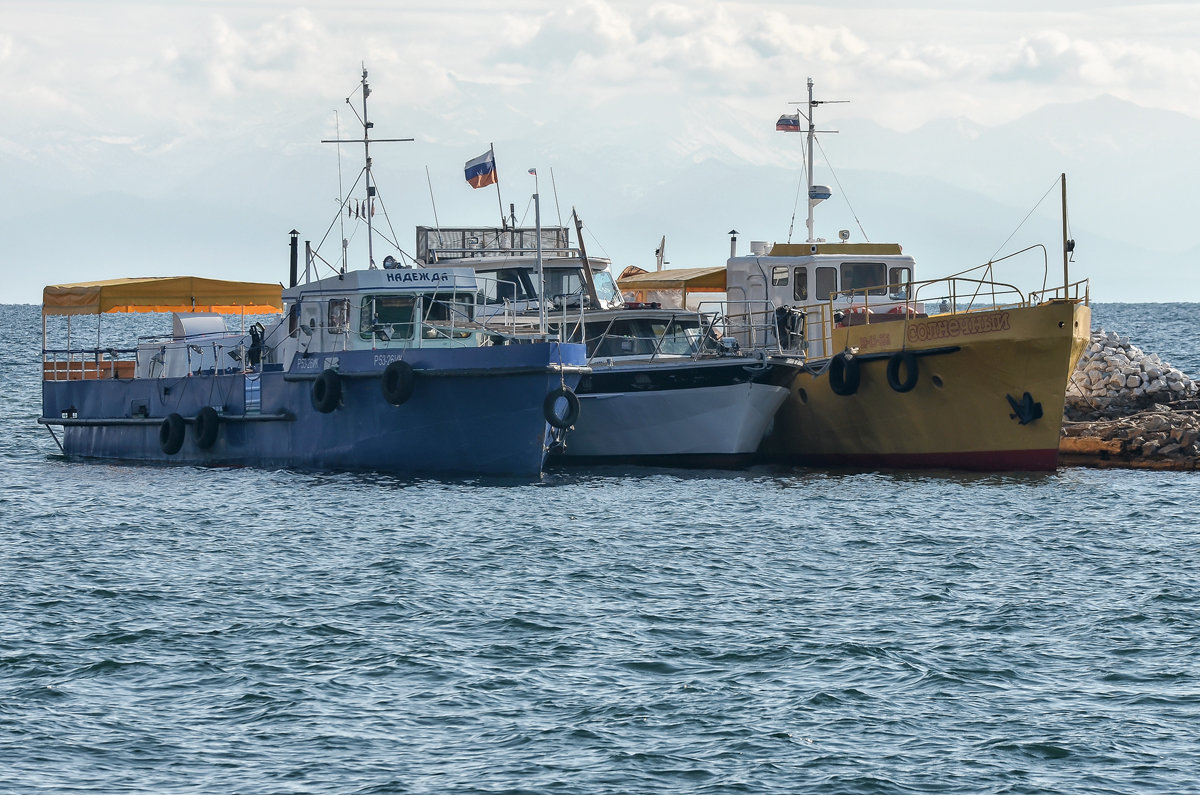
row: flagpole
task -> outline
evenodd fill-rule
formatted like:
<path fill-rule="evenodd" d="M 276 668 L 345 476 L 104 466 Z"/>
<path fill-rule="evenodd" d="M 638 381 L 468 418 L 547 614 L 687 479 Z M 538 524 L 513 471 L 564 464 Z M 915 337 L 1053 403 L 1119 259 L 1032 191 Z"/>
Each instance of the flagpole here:
<path fill-rule="evenodd" d="M 498 174 L 498 168 L 495 164 L 494 144 L 489 142 L 489 150 L 493 165 L 493 169 L 495 176 L 495 183 L 502 224 L 502 229 L 507 229 L 507 224 L 505 218 L 502 200 L 500 192 Z"/>
<path fill-rule="evenodd" d="M 533 174 L 533 217 L 534 233 L 538 239 L 538 329 L 541 334 L 546 334 L 546 272 L 542 269 L 541 252 L 541 199 L 538 195 L 538 169 L 530 168 L 528 173 Z"/>

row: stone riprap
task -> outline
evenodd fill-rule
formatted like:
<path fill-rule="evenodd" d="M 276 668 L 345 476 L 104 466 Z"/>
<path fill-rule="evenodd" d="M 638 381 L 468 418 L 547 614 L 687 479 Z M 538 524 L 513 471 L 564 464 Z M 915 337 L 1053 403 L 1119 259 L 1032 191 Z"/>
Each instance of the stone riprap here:
<path fill-rule="evenodd" d="M 1146 354 L 1122 335 L 1101 330 L 1093 332 L 1091 342 L 1078 362 L 1067 389 L 1060 453 L 1060 463 L 1099 466 L 1200 469 L 1200 384 L 1153 354 Z"/>
<path fill-rule="evenodd" d="M 1162 360 L 1155 354 L 1147 354 L 1131 343 L 1128 337 L 1102 330 L 1092 332 L 1091 342 L 1078 362 L 1068 385 L 1066 395 L 1066 417 L 1073 420 L 1123 416 L 1133 412 L 1198 397 L 1198 384 L 1185 374 Z"/>

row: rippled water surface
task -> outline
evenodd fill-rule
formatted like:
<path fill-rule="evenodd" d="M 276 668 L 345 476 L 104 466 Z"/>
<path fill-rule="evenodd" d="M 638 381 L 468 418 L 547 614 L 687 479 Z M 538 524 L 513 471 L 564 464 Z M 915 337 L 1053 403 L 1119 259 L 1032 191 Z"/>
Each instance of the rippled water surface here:
<path fill-rule="evenodd" d="M 738 472 L 616 468 L 552 473 L 540 481 L 428 480 L 246 469 L 161 468 L 64 462 L 38 425 L 38 308 L 0 306 L 0 326 L 16 343 L 0 357 L 0 786 L 3 792 L 673 793 L 1200 792 L 1200 531 L 1196 526 L 1198 474 L 1067 469 L 1046 476 L 757 469 Z M 1192 305 L 1098 305 L 1095 320 L 1195 376 L 1200 374 Z"/>

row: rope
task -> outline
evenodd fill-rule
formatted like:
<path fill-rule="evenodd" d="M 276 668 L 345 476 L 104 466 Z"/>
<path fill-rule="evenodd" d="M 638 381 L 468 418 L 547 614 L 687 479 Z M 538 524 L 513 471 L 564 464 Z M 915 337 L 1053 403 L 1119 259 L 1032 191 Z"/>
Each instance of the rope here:
<path fill-rule="evenodd" d="M 996 256 L 1011 240 L 1023 226 L 1046 198 L 1060 182 L 1057 177 L 1050 187 L 1013 231 L 995 251 L 989 259 L 989 266 Z"/>

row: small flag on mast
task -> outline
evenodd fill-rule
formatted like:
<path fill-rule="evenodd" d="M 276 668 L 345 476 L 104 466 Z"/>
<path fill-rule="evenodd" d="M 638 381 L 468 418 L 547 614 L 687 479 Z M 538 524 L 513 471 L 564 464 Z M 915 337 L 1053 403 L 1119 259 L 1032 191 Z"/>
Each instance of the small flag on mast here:
<path fill-rule="evenodd" d="M 468 161 L 465 165 L 465 177 L 469 184 L 476 189 L 498 183 L 498 177 L 493 153 L 490 149 L 487 153 Z"/>
<path fill-rule="evenodd" d="M 776 131 L 797 132 L 801 130 L 799 119 L 799 113 L 792 115 L 781 115 L 776 123 Z"/>

